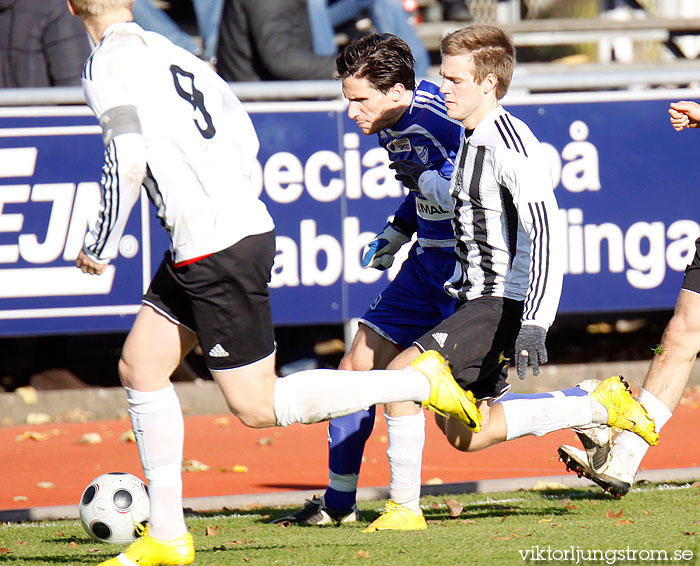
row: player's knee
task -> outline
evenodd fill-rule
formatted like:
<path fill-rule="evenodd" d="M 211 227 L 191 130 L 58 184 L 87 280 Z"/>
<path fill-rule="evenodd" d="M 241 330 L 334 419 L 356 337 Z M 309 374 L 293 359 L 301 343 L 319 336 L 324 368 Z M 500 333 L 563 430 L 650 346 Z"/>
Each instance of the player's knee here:
<path fill-rule="evenodd" d="M 683 351 L 687 349 L 690 355 L 695 355 L 700 347 L 700 320 L 696 320 L 696 317 L 679 314 L 675 314 L 669 322 L 665 330 L 663 340 L 664 344 L 669 351 Z"/>
<path fill-rule="evenodd" d="M 252 428 L 266 428 L 277 424 L 272 404 L 268 404 L 263 402 L 253 403 L 238 399 L 227 399 L 227 404 L 230 411 L 246 426 Z"/>
<path fill-rule="evenodd" d="M 132 387 L 134 380 L 134 370 L 132 365 L 128 361 L 121 357 L 118 362 L 118 373 L 121 383 L 126 387 Z"/>

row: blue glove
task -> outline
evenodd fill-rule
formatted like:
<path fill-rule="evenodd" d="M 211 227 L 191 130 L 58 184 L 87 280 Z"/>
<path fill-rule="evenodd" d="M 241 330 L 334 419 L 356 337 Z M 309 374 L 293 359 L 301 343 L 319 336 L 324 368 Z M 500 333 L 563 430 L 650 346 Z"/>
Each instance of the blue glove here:
<path fill-rule="evenodd" d="M 393 265 L 394 255 L 405 243 L 407 243 L 411 238 L 399 230 L 391 223 L 387 223 L 383 231 L 376 236 L 366 247 L 361 263 L 363 267 L 372 267 L 381 270 L 385 270 Z"/>
<path fill-rule="evenodd" d="M 391 163 L 389 167 L 395 171 L 396 171 L 395 178 L 403 184 L 408 190 L 416 192 L 420 192 L 418 181 L 422 173 L 430 169 L 428 166 L 418 162 L 410 160 L 399 160 Z"/>
<path fill-rule="evenodd" d="M 519 379 L 524 380 L 527 374 L 527 369 L 528 361 L 532 366 L 532 371 L 534 376 L 539 376 L 539 365 L 547 363 L 548 359 L 546 350 L 545 341 L 547 330 L 537 325 L 522 325 L 515 343 L 515 349 L 516 367 Z"/>

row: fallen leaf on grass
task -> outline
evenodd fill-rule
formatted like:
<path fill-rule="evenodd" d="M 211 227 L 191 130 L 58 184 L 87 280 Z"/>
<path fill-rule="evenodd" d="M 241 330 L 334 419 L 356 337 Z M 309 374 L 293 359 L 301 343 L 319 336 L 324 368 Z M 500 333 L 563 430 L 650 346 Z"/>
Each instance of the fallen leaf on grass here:
<path fill-rule="evenodd" d="M 491 537 L 491 540 L 511 540 L 511 537 L 506 536 L 504 537 Z"/>
<path fill-rule="evenodd" d="M 15 437 L 15 442 L 22 442 L 29 439 L 41 442 L 46 441 L 49 437 L 49 433 L 42 433 L 34 431 L 26 431 L 21 434 Z"/>
<path fill-rule="evenodd" d="M 477 524 L 477 521 L 472 519 L 461 519 L 459 522 L 462 524 Z"/>
<path fill-rule="evenodd" d="M 76 541 L 70 541 L 66 546 L 67 548 L 74 549 L 78 547 L 78 545 Z"/>
<path fill-rule="evenodd" d="M 135 436 L 133 430 L 128 430 L 120 435 L 119 440 L 123 443 L 135 443 L 136 441 Z"/>
<path fill-rule="evenodd" d="M 182 470 L 188 472 L 192 472 L 207 471 L 211 468 L 209 466 L 195 459 L 188 459 L 183 461 Z"/>
<path fill-rule="evenodd" d="M 80 408 L 73 408 L 66 412 L 58 414 L 55 420 L 59 422 L 78 422 L 83 423 L 88 421 L 94 417 L 94 413 L 84 410 Z"/>
<path fill-rule="evenodd" d="M 354 556 L 354 558 L 370 558 L 370 552 L 366 550 L 359 550 Z"/>
<path fill-rule="evenodd" d="M 538 480 L 531 488 L 530 487 L 531 491 L 538 491 L 555 490 L 568 489 L 567 486 L 560 482 L 554 482 L 542 480 Z"/>
<path fill-rule="evenodd" d="M 0 554 L 11 553 L 11 549 L 10 551 L 9 549 L 4 547 L 0 547 Z"/>
<path fill-rule="evenodd" d="M 52 416 L 46 413 L 28 413 L 25 419 L 25 424 L 33 426 L 46 424 L 52 422 Z"/>
<path fill-rule="evenodd" d="M 605 513 L 605 517 L 609 519 L 617 518 L 618 519 L 622 518 L 624 512 L 624 508 L 617 513 L 613 510 L 609 510 Z"/>
<path fill-rule="evenodd" d="M 629 525 L 634 524 L 634 521 L 627 519 L 623 519 L 614 523 L 616 524 L 614 525 Z"/>
<path fill-rule="evenodd" d="M 694 536 L 696 534 L 695 532 L 687 531 L 682 533 L 685 535 L 690 536 Z"/>
<path fill-rule="evenodd" d="M 700 487 L 700 481 L 696 481 L 692 483 L 691 482 L 691 487 Z"/>
<path fill-rule="evenodd" d="M 552 519 L 543 518 L 538 521 L 540 523 L 544 523 L 551 522 L 554 520 Z"/>
<path fill-rule="evenodd" d="M 450 517 L 453 518 L 459 517 L 464 508 L 458 501 L 452 498 L 448 498 L 444 500 L 444 501 L 448 508 L 450 513 Z"/>
<path fill-rule="evenodd" d="M 26 405 L 33 405 L 37 404 L 38 400 L 38 393 L 36 389 L 32 386 L 24 386 L 18 388 L 14 391 L 22 400 Z"/>
<path fill-rule="evenodd" d="M 205 536 L 216 536 L 218 533 L 219 526 L 207 526 L 205 532 Z"/>
<path fill-rule="evenodd" d="M 15 546 L 23 546 L 27 544 L 27 542 L 23 540 L 19 540 L 14 542 Z"/>
<path fill-rule="evenodd" d="M 433 502 L 431 505 L 431 508 L 434 509 L 440 509 L 441 505 L 437 502 Z"/>

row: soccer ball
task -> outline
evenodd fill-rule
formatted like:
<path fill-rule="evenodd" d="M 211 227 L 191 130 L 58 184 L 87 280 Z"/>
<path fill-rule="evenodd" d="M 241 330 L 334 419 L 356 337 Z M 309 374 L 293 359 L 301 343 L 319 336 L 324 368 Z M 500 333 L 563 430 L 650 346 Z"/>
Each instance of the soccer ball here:
<path fill-rule="evenodd" d="M 139 536 L 136 530 L 136 525 L 144 523 L 149 519 L 150 505 L 146 484 L 137 477 L 129 473 L 113 472 L 102 475 L 91 481 L 82 494 L 79 507 L 81 523 L 86 532 L 95 540 L 113 543 L 131 542 Z"/>

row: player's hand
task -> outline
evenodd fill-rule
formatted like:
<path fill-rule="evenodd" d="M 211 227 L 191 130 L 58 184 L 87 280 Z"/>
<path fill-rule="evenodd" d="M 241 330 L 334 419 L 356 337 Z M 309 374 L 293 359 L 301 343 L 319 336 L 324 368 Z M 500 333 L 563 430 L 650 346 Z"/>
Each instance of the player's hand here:
<path fill-rule="evenodd" d="M 81 250 L 78 255 L 75 265 L 85 273 L 101 275 L 107 267 L 108 263 L 100 263 L 96 262 L 87 256 L 84 251 Z"/>
<path fill-rule="evenodd" d="M 547 330 L 539 326 L 533 325 L 522 325 L 519 333 L 516 339 L 515 348 L 516 367 L 519 379 L 524 380 L 527 374 L 527 366 L 529 362 L 532 367 L 532 372 L 534 376 L 539 376 L 539 365 L 547 363 L 548 359 L 546 350 L 545 341 Z"/>
<path fill-rule="evenodd" d="M 396 172 L 395 178 L 403 184 L 408 190 L 416 192 L 420 192 L 418 180 L 422 173 L 429 169 L 429 167 L 421 163 L 410 160 L 399 160 L 392 163 L 388 166 Z"/>
<path fill-rule="evenodd" d="M 410 240 L 410 237 L 399 230 L 392 223 L 387 223 L 383 231 L 376 236 L 365 248 L 361 263 L 363 267 L 372 267 L 381 270 L 387 270 L 393 263 L 395 253 L 406 243 Z"/>
<path fill-rule="evenodd" d="M 685 128 L 696 128 L 700 127 L 700 105 L 691 101 L 680 101 L 678 102 L 671 103 L 668 111 L 670 115 L 670 121 L 672 126 L 676 131 L 680 131 Z"/>

